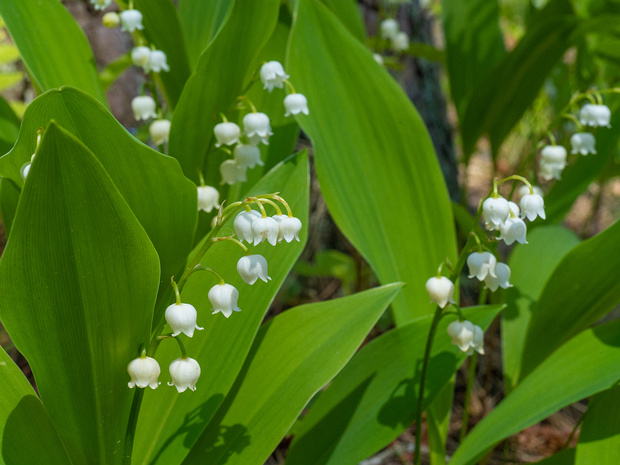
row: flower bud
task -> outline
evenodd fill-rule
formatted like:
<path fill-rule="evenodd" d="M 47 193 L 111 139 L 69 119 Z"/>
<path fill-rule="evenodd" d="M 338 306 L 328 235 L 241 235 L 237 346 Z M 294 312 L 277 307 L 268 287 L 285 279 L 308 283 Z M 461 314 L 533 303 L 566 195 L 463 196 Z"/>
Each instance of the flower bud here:
<path fill-rule="evenodd" d="M 169 120 L 164 119 L 160 120 L 156 120 L 152 122 L 149 128 L 150 135 L 153 141 L 156 145 L 161 145 L 165 143 L 168 143 L 171 124 Z"/>
<path fill-rule="evenodd" d="M 243 281 L 252 286 L 259 278 L 266 283 L 271 279 L 268 275 L 268 265 L 266 259 L 261 255 L 256 254 L 241 257 L 237 264 L 237 270 Z"/>
<path fill-rule="evenodd" d="M 427 280 L 425 287 L 431 299 L 431 303 L 436 303 L 443 309 L 448 303 L 455 303 L 453 296 L 455 288 L 453 283 L 448 278 L 441 276 L 443 277 L 433 277 Z"/>
<path fill-rule="evenodd" d="M 282 64 L 277 61 L 270 61 L 263 64 L 260 70 L 260 77 L 261 81 L 264 85 L 264 89 L 267 89 L 270 93 L 274 87 L 283 88 L 283 80 L 290 78 L 285 72 L 283 68 Z"/>
<path fill-rule="evenodd" d="M 401 31 L 393 38 L 392 43 L 392 49 L 397 52 L 403 52 L 409 50 L 409 38 L 406 33 Z"/>
<path fill-rule="evenodd" d="M 293 93 L 286 96 L 283 103 L 286 111 L 285 116 L 295 115 L 301 113 L 308 115 L 309 113 L 306 96 L 298 93 Z"/>
<path fill-rule="evenodd" d="M 128 385 L 130 389 L 136 386 L 140 388 L 144 388 L 148 386 L 155 390 L 160 383 L 158 381 L 158 377 L 160 374 L 160 368 L 157 361 L 150 357 L 140 357 L 133 360 L 128 364 L 127 369 L 128 373 L 130 376 L 130 381 Z"/>
<path fill-rule="evenodd" d="M 120 23 L 120 16 L 115 12 L 108 12 L 103 15 L 102 19 L 102 23 L 104 27 L 112 29 L 118 27 Z"/>
<path fill-rule="evenodd" d="M 237 305 L 239 294 L 238 290 L 234 286 L 224 283 L 226 284 L 217 284 L 210 289 L 208 293 L 208 299 L 213 307 L 212 315 L 220 312 L 227 318 L 229 318 L 233 311 L 240 312 L 241 310 Z"/>
<path fill-rule="evenodd" d="M 382 21 L 380 25 L 380 34 L 383 39 L 394 39 L 400 30 L 398 23 L 395 19 L 391 18 Z"/>
<path fill-rule="evenodd" d="M 197 361 L 188 357 L 182 357 L 174 360 L 169 366 L 169 370 L 172 381 L 167 384 L 170 386 L 176 386 L 178 393 L 183 392 L 188 388 L 194 392 L 196 389 L 196 383 L 200 375 L 201 371 L 200 367 Z"/>
<path fill-rule="evenodd" d="M 174 303 L 166 308 L 165 315 L 166 322 L 170 325 L 173 332 L 172 336 L 175 337 L 182 333 L 183 333 L 189 337 L 193 337 L 194 329 L 202 330 L 203 328 L 198 326 L 196 322 L 197 320 L 197 311 L 192 305 L 183 303 L 179 304 Z"/>

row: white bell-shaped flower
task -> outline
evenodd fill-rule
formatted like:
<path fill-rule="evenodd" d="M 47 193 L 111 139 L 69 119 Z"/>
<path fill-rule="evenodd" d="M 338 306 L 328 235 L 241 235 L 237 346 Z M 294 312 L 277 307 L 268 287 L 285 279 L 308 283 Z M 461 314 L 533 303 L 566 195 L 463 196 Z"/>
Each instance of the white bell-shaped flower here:
<path fill-rule="evenodd" d="M 102 10 L 110 6 L 112 2 L 112 0 L 91 0 L 91 4 L 92 4 L 95 10 Z"/>
<path fill-rule="evenodd" d="M 510 268 L 505 264 L 500 262 L 496 264 L 495 271 L 496 276 L 487 275 L 484 281 L 489 289 L 494 292 L 500 287 L 507 289 L 513 285 L 509 283 L 511 272 Z"/>
<path fill-rule="evenodd" d="M 137 46 L 132 49 L 131 54 L 132 63 L 136 66 L 143 68 L 145 72 L 148 72 L 148 65 L 149 59 L 151 52 L 151 48 L 144 46 Z"/>
<path fill-rule="evenodd" d="M 254 241 L 253 243 L 255 246 L 266 240 L 272 245 L 276 246 L 279 232 L 279 226 L 277 221 L 270 217 L 264 217 L 260 217 L 255 219 L 252 223 L 252 230 Z"/>
<path fill-rule="evenodd" d="M 461 351 L 466 352 L 473 346 L 474 334 L 474 324 L 466 320 L 461 322 L 457 320 L 450 323 L 447 328 L 447 332 L 452 341 L 452 344 L 458 346 Z"/>
<path fill-rule="evenodd" d="M 484 220 L 487 225 L 499 228 L 507 219 L 510 213 L 509 205 L 507 200 L 501 197 L 494 198 L 489 196 L 483 203 L 483 210 Z"/>
<path fill-rule="evenodd" d="M 275 215 L 272 217 L 277 223 L 279 228 L 277 241 L 280 242 L 284 239 L 288 244 L 294 239 L 300 243 L 299 234 L 300 230 L 301 232 L 302 225 L 301 221 L 295 217 L 284 215 Z"/>
<path fill-rule="evenodd" d="M 176 386 L 178 393 L 184 392 L 188 388 L 194 392 L 196 389 L 196 384 L 201 372 L 200 366 L 196 360 L 188 357 L 182 357 L 174 360 L 169 366 L 169 370 L 172 382 L 168 382 L 168 386 Z"/>
<path fill-rule="evenodd" d="M 198 326 L 196 322 L 197 320 L 197 311 L 192 305 L 184 303 L 178 304 L 175 303 L 167 307 L 165 314 L 166 321 L 170 326 L 173 332 L 172 336 L 175 337 L 181 333 L 183 333 L 189 337 L 193 337 L 194 329 L 202 330 L 203 328 Z"/>
<path fill-rule="evenodd" d="M 472 355 L 475 349 L 479 354 L 484 355 L 484 333 L 480 327 L 474 324 L 474 331 L 471 346 L 466 353 L 468 355 Z"/>
<path fill-rule="evenodd" d="M 467 259 L 467 263 L 469 270 L 469 278 L 475 277 L 481 281 L 482 281 L 489 275 L 495 276 L 495 269 L 497 262 L 497 260 L 495 256 L 489 252 L 472 252 Z"/>
<path fill-rule="evenodd" d="M 268 139 L 272 134 L 269 118 L 265 113 L 249 113 L 244 116 L 243 121 L 244 132 L 252 145 L 257 145 L 260 141 L 268 146 Z"/>
<path fill-rule="evenodd" d="M 247 182 L 247 167 L 241 165 L 235 160 L 225 160 L 220 166 L 220 171 L 222 178 L 222 184 L 227 184 L 231 185 L 240 182 Z"/>
<path fill-rule="evenodd" d="M 522 196 L 521 200 L 522 218 L 528 218 L 528 220 L 533 221 L 538 216 L 542 218 L 542 219 L 546 219 L 546 215 L 544 209 L 544 202 L 543 197 L 535 193 L 533 194 L 526 194 Z"/>
<path fill-rule="evenodd" d="M 147 66 L 149 70 L 154 72 L 159 73 L 163 71 L 169 71 L 170 69 L 167 63 L 167 56 L 163 51 L 159 50 L 154 50 L 150 52 Z"/>
<path fill-rule="evenodd" d="M 609 108 L 605 105 L 586 104 L 580 109 L 579 116 L 579 120 L 582 125 L 587 126 L 597 127 L 601 126 L 610 127 L 611 112 Z"/>
<path fill-rule="evenodd" d="M 515 217 L 509 217 L 504 224 L 500 226 L 500 235 L 499 239 L 504 240 L 507 245 L 510 245 L 516 241 L 522 244 L 527 243 L 526 236 L 527 231 L 527 227 L 523 220 L 519 218 Z M 496 274 L 497 272 L 497 266 L 496 268 Z"/>
<path fill-rule="evenodd" d="M 443 309 L 448 303 L 455 303 L 453 296 L 455 288 L 453 283 L 448 278 L 441 276 L 443 277 L 433 277 L 427 280 L 425 287 L 431 299 L 431 303 L 436 303 Z"/>
<path fill-rule="evenodd" d="M 249 168 L 253 168 L 257 165 L 264 166 L 261 156 L 260 149 L 256 146 L 251 145 L 247 144 L 239 144 L 235 146 L 234 153 L 234 158 L 237 163 L 241 166 Z"/>
<path fill-rule="evenodd" d="M 161 145 L 168 142 L 169 138 L 171 124 L 170 120 L 162 119 L 160 120 L 156 120 L 152 122 L 149 128 L 149 132 L 153 141 L 157 145 Z"/>
<path fill-rule="evenodd" d="M 274 87 L 283 88 L 283 80 L 290 78 L 285 72 L 281 63 L 277 61 L 270 61 L 263 64 L 260 70 L 260 79 L 264 86 L 264 89 L 267 89 L 270 93 Z"/>
<path fill-rule="evenodd" d="M 541 161 L 549 165 L 554 165 L 561 169 L 565 169 L 567 158 L 567 153 L 566 149 L 562 146 L 555 145 L 548 145 L 543 148 L 541 152 Z"/>
<path fill-rule="evenodd" d="M 562 172 L 564 168 L 563 166 L 554 164 L 546 163 L 541 159 L 539 166 L 539 174 L 543 179 L 548 181 L 552 179 L 560 180 Z"/>
<path fill-rule="evenodd" d="M 406 32 L 401 31 L 393 38 L 392 43 L 392 49 L 397 52 L 403 52 L 409 50 L 409 37 Z"/>
<path fill-rule="evenodd" d="M 259 278 L 266 283 L 271 279 L 268 275 L 268 265 L 266 259 L 261 255 L 256 254 L 254 255 L 248 255 L 240 258 L 237 264 L 237 270 L 243 281 L 252 286 Z"/>
<path fill-rule="evenodd" d="M 579 153 L 584 156 L 591 154 L 596 154 L 595 143 L 595 137 L 591 133 L 585 132 L 580 132 L 572 135 L 570 141 L 572 150 L 571 151 L 572 154 L 576 154 Z"/>
<path fill-rule="evenodd" d="M 283 103 L 286 111 L 285 113 L 285 117 L 302 113 L 308 116 L 309 112 L 306 97 L 299 93 L 293 93 L 286 96 Z"/>
<path fill-rule="evenodd" d="M 520 209 L 518 205 L 514 202 L 510 201 L 508 202 L 509 206 L 510 215 L 513 216 L 517 217 L 520 216 Z"/>
<path fill-rule="evenodd" d="M 153 98 L 149 96 L 138 96 L 132 99 L 131 106 L 136 120 L 146 120 L 152 117 L 154 118 L 157 117 L 156 108 L 156 104 Z"/>
<path fill-rule="evenodd" d="M 208 298 L 213 308 L 212 315 L 221 312 L 227 319 L 234 311 L 239 312 L 242 310 L 237 305 L 239 296 L 239 292 L 234 286 L 224 283 L 226 284 L 217 284 L 210 289 L 208 293 Z"/>
<path fill-rule="evenodd" d="M 143 16 L 141 12 L 137 10 L 133 9 L 128 9 L 120 13 L 121 25 L 121 30 L 126 31 L 132 33 L 136 30 L 143 30 L 144 28 L 143 23 L 142 25 Z"/>
<path fill-rule="evenodd" d="M 519 188 L 518 193 L 521 198 L 525 195 L 530 194 L 530 188 L 526 185 L 524 184 Z M 538 186 L 533 186 L 532 188 L 535 194 L 540 195 L 538 196 L 543 197 L 543 193 L 542 189 Z"/>
<path fill-rule="evenodd" d="M 198 201 L 197 203 L 199 212 L 201 210 L 209 213 L 215 208 L 219 208 L 219 191 L 215 188 L 211 186 L 197 186 L 197 195 Z"/>
<path fill-rule="evenodd" d="M 233 145 L 239 142 L 239 138 L 241 134 L 241 131 L 238 125 L 232 122 L 224 122 L 217 124 L 214 128 L 214 134 L 217 142 L 214 146 L 219 147 L 222 145 Z"/>
<path fill-rule="evenodd" d="M 158 363 L 155 359 L 146 356 L 144 357 L 140 357 L 133 360 L 127 365 L 127 370 L 130 377 L 130 381 L 128 384 L 129 388 L 133 388 L 137 386 L 140 388 L 144 388 L 148 386 L 153 389 L 157 388 L 159 384 L 158 379 L 161 371 Z"/>
<path fill-rule="evenodd" d="M 380 34 L 383 39 L 394 39 L 400 30 L 398 22 L 394 18 L 390 18 L 382 21 L 380 25 Z"/>
<path fill-rule="evenodd" d="M 252 224 L 256 219 L 261 218 L 261 214 L 255 210 L 251 210 L 249 211 L 243 211 L 238 214 L 233 222 L 233 226 L 236 234 L 238 238 L 241 242 L 245 241 L 249 243 L 253 242 L 254 238 L 254 235 L 252 231 Z"/>

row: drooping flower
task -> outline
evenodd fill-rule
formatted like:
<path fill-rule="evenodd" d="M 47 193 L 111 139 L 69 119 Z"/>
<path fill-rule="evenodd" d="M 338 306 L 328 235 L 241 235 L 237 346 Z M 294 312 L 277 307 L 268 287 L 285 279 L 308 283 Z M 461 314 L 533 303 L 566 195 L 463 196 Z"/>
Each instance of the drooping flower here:
<path fill-rule="evenodd" d="M 609 108 L 605 105 L 586 104 L 580 109 L 579 116 L 579 120 L 581 124 L 585 126 L 598 127 L 603 126 L 610 127 L 611 112 Z"/>
<path fill-rule="evenodd" d="M 507 219 L 510 213 L 508 201 L 501 197 L 493 198 L 495 197 L 488 197 L 483 203 L 483 214 L 485 223 L 489 226 L 499 228 Z"/>
<path fill-rule="evenodd" d="M 302 226 L 302 222 L 298 218 L 290 216 L 284 215 L 274 215 L 272 218 L 277 222 L 278 226 L 278 233 L 277 242 L 284 240 L 289 244 L 293 239 L 300 242 L 299 236 Z"/>
<path fill-rule="evenodd" d="M 285 117 L 302 113 L 308 116 L 309 112 L 306 98 L 304 95 L 297 93 L 293 93 L 286 96 L 284 100 L 285 113 Z"/>
<path fill-rule="evenodd" d="M 196 390 L 196 384 L 201 372 L 200 366 L 196 360 L 188 357 L 182 357 L 173 360 L 169 366 L 169 370 L 172 382 L 168 382 L 168 386 L 175 386 L 179 393 L 183 392 L 187 389 L 194 391 Z"/>
<path fill-rule="evenodd" d="M 521 198 L 525 195 L 530 194 L 530 189 L 528 186 L 524 184 L 519 189 L 518 193 Z M 540 195 L 538 196 L 543 197 L 543 193 L 542 189 L 538 186 L 533 186 L 532 188 L 535 194 Z"/>
<path fill-rule="evenodd" d="M 272 245 L 276 246 L 279 232 L 279 226 L 276 220 L 270 217 L 264 217 L 260 217 L 255 219 L 252 223 L 252 230 L 254 241 L 253 243 L 255 246 L 266 240 Z"/>
<path fill-rule="evenodd" d="M 133 9 L 129 9 L 120 13 L 121 25 L 121 30 L 126 31 L 132 33 L 136 30 L 143 30 L 144 28 L 143 23 L 142 25 L 143 16 L 141 12 L 137 10 Z"/>
<path fill-rule="evenodd" d="M 566 149 L 562 146 L 554 145 L 547 145 L 542 149 L 541 154 L 541 158 L 543 162 L 549 164 L 556 165 L 562 169 L 565 168 L 567 159 L 567 153 Z"/>
<path fill-rule="evenodd" d="M 380 34 L 383 39 L 394 39 L 400 30 L 398 23 L 395 19 L 391 18 L 382 21 L 380 25 Z"/>
<path fill-rule="evenodd" d="M 249 168 L 253 168 L 257 165 L 264 166 L 261 156 L 260 149 L 256 146 L 251 145 L 247 144 L 239 144 L 235 146 L 234 153 L 234 158 L 240 166 Z"/>
<path fill-rule="evenodd" d="M 166 321 L 170 326 L 173 332 L 172 336 L 175 337 L 181 333 L 183 333 L 189 337 L 193 337 L 194 329 L 200 330 L 205 329 L 197 325 L 197 311 L 192 305 L 184 303 L 178 304 L 175 303 L 167 307 L 165 314 Z"/>
<path fill-rule="evenodd" d="M 150 53 L 147 66 L 148 70 L 158 73 L 162 71 L 169 71 L 170 69 L 167 63 L 167 56 L 163 51 L 159 50 L 152 50 Z"/>
<path fill-rule="evenodd" d="M 452 344 L 458 346 L 461 351 L 466 352 L 472 347 L 474 335 L 474 325 L 469 320 L 461 321 L 457 320 L 450 323 L 447 328 L 447 333 L 452 340 Z"/>
<path fill-rule="evenodd" d="M 267 89 L 270 93 L 274 87 L 283 88 L 283 80 L 290 78 L 285 72 L 281 63 L 277 61 L 270 61 L 263 64 L 260 70 L 260 79 L 264 86 L 264 89 Z"/>
<path fill-rule="evenodd" d="M 222 178 L 222 184 L 227 184 L 231 185 L 240 182 L 247 182 L 247 167 L 241 165 L 235 160 L 225 160 L 220 166 L 220 171 Z"/>
<path fill-rule="evenodd" d="M 572 150 L 571 151 L 572 154 L 576 154 L 579 153 L 584 156 L 591 154 L 596 154 L 595 144 L 595 140 L 594 136 L 590 133 L 586 132 L 580 132 L 572 135 L 570 141 Z"/>
<path fill-rule="evenodd" d="M 520 216 L 520 209 L 518 205 L 514 202 L 510 201 L 508 202 L 509 206 L 510 216 L 514 216 L 516 217 Z"/>
<path fill-rule="evenodd" d="M 233 222 L 233 226 L 236 234 L 238 238 L 241 242 L 245 241 L 249 243 L 253 242 L 254 238 L 254 235 L 252 231 L 252 224 L 256 219 L 261 218 L 261 214 L 255 210 L 251 210 L 249 211 L 243 211 L 238 214 Z"/>
<path fill-rule="evenodd" d="M 436 303 L 443 309 L 448 303 L 455 303 L 453 296 L 455 288 L 453 283 L 448 278 L 441 276 L 443 277 L 433 277 L 427 280 L 425 287 L 431 299 L 431 303 Z"/>
<path fill-rule="evenodd" d="M 503 289 L 507 289 L 513 286 L 509 283 L 511 272 L 510 268 L 505 264 L 500 262 L 496 264 L 495 272 L 496 276 L 487 275 L 484 281 L 492 292 L 496 291 L 498 287 L 502 287 Z"/>
<path fill-rule="evenodd" d="M 244 116 L 243 123 L 244 131 L 251 145 L 256 145 L 261 142 L 266 145 L 268 145 L 268 139 L 272 134 L 269 117 L 265 114 L 256 112 L 258 113 L 249 113 Z"/>
<path fill-rule="evenodd" d="M 213 308 L 212 315 L 221 312 L 228 319 L 233 312 L 233 311 L 240 312 L 241 310 L 237 304 L 239 296 L 239 292 L 234 286 L 224 283 L 226 284 L 217 284 L 210 289 L 208 293 L 208 298 Z"/>
<path fill-rule="evenodd" d="M 520 202 L 522 211 L 521 218 L 528 218 L 528 220 L 533 221 L 538 216 L 542 218 L 542 219 L 546 219 L 546 215 L 544 209 L 544 202 L 543 197 L 535 193 L 533 194 L 527 194 L 523 195 Z"/>
<path fill-rule="evenodd" d="M 219 191 L 215 188 L 211 186 L 197 186 L 198 207 L 198 211 L 202 210 L 209 213 L 215 208 L 219 208 Z"/>
<path fill-rule="evenodd" d="M 252 286 L 259 278 L 266 283 L 271 279 L 268 275 L 268 265 L 266 259 L 261 255 L 256 254 L 254 255 L 248 255 L 240 258 L 237 264 L 237 270 L 243 281 Z"/>
<path fill-rule="evenodd" d="M 149 132 L 153 141 L 157 145 L 161 145 L 168 142 L 169 138 L 171 124 L 170 120 L 162 119 L 160 120 L 156 120 L 152 122 L 149 128 Z"/>
<path fill-rule="evenodd" d="M 473 337 L 470 349 L 465 353 L 468 355 L 472 355 L 474 350 L 478 352 L 479 354 L 484 355 L 484 333 L 480 327 L 474 324 L 474 330 Z"/>
<path fill-rule="evenodd" d="M 499 239 L 504 240 L 507 245 L 511 245 L 512 243 L 516 241 L 522 244 L 527 243 L 526 236 L 527 231 L 527 227 L 522 219 L 515 217 L 509 217 L 504 224 L 500 225 L 500 235 Z M 497 272 L 497 266 L 496 268 L 496 274 Z"/>
<path fill-rule="evenodd" d="M 392 49 L 397 52 L 403 52 L 409 49 L 409 37 L 406 32 L 401 31 L 393 38 L 392 43 Z"/>
<path fill-rule="evenodd" d="M 497 262 L 497 260 L 494 255 L 489 252 L 472 252 L 467 259 L 467 263 L 469 270 L 469 278 L 475 277 L 479 280 L 482 281 L 489 275 L 495 276 L 495 269 Z"/>
<path fill-rule="evenodd" d="M 541 160 L 539 167 L 540 171 L 538 172 L 543 179 L 548 181 L 552 179 L 560 180 L 563 169 L 561 165 L 550 164 L 545 162 Z"/>
<path fill-rule="evenodd" d="M 214 134 L 216 138 L 216 142 L 215 146 L 219 147 L 222 145 L 233 145 L 239 142 L 241 131 L 238 125 L 232 122 L 223 122 L 218 124 L 214 128 Z"/>
<path fill-rule="evenodd" d="M 128 374 L 130 375 L 130 381 L 128 384 L 129 388 L 137 386 L 144 389 L 147 385 L 153 389 L 156 389 L 160 383 L 157 381 L 161 371 L 158 363 L 155 359 L 145 356 L 134 359 L 130 362 L 127 367 Z"/>
<path fill-rule="evenodd" d="M 145 72 L 148 72 L 148 65 L 149 59 L 151 52 L 150 48 L 145 46 L 137 46 L 132 49 L 131 54 L 132 63 L 136 66 L 143 68 Z"/>
<path fill-rule="evenodd" d="M 112 2 L 112 0 L 91 0 L 91 4 L 92 4 L 95 10 L 102 10 L 110 6 Z"/>
<path fill-rule="evenodd" d="M 134 115 L 135 120 L 146 120 L 152 117 L 154 118 L 157 117 L 156 108 L 156 104 L 153 98 L 149 96 L 137 96 L 132 100 L 131 105 Z"/>

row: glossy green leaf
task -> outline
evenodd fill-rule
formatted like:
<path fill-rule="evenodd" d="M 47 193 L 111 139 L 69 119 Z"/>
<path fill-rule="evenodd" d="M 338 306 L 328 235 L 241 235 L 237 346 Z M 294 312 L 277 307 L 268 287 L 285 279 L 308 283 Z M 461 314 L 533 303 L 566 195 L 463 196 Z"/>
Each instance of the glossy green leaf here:
<path fill-rule="evenodd" d="M 105 104 L 106 100 L 98 75 L 94 58 L 85 34 L 63 4 L 57 0 L 20 1 L 0 0 L 0 13 L 37 88 L 44 91 L 65 85 L 71 85 L 88 93 Z"/>
<path fill-rule="evenodd" d="M 614 308 L 620 301 L 620 282 L 617 278 L 617 271 L 620 266 L 620 220 L 594 237 L 573 248 L 557 266 L 542 292 L 531 317 L 523 350 L 521 366 L 521 378 L 528 373 L 557 348 L 573 336 L 589 327 Z"/>
<path fill-rule="evenodd" d="M 356 0 L 323 0 L 323 3 L 329 7 L 351 34 L 364 44 L 366 40 L 366 28 L 361 13 L 360 6 Z"/>
<path fill-rule="evenodd" d="M 446 61 L 450 85 L 450 92 L 459 114 L 462 118 L 471 93 L 506 54 L 502 33 L 499 27 L 499 8 L 497 0 L 476 0 L 472 1 L 452 0 L 445 0 L 442 4 L 442 20 L 446 42 Z"/>
<path fill-rule="evenodd" d="M 239 376 L 222 406 L 215 417 L 183 463 L 187 465 L 204 463 L 204 457 L 211 465 L 262 465 L 287 432 L 311 397 L 337 374 L 352 356 L 402 285 L 398 284 L 381 287 L 332 301 L 301 306 L 279 315 L 260 329 Z M 218 445 L 220 437 L 224 437 L 224 445 Z M 227 440 L 231 431 L 235 431 L 234 437 Z"/>
<path fill-rule="evenodd" d="M 323 196 L 337 225 L 370 264 L 382 283 L 402 281 L 408 284 L 392 303 L 397 325 L 434 311 L 424 287 L 426 281 L 448 256 L 452 261 L 456 257 L 454 227 L 448 193 L 429 136 L 419 115 L 400 87 L 374 59 L 366 46 L 355 39 L 326 7 L 317 1 L 300 0 L 289 47 L 287 70 L 298 92 L 303 93 L 308 99 L 310 116 L 298 115 L 298 121 L 315 146 L 314 158 Z"/>
<path fill-rule="evenodd" d="M 197 359 L 203 368 L 196 392 L 189 395 L 177 394 L 175 389 L 157 389 L 146 393 L 140 414 L 133 460 L 134 464 L 162 464 L 171 465 L 180 463 L 203 432 L 231 387 L 244 362 L 259 326 L 279 288 L 302 251 L 307 238 L 309 182 L 307 153 L 303 152 L 273 168 L 247 195 L 279 191 L 290 204 L 294 214 L 301 219 L 304 226 L 300 237 L 301 243 L 280 244 L 276 247 L 264 243 L 250 249 L 264 256 L 268 261 L 271 280 L 267 285 L 260 281 L 251 286 L 243 283 L 236 270 L 236 262 L 244 254 L 239 247 L 231 243 L 218 243 L 209 250 L 202 263 L 215 269 L 240 292 L 239 307 L 243 310 L 227 319 L 221 314 L 211 315 L 211 306 L 206 293 L 217 282 L 210 273 L 196 273 L 190 277 L 182 292 L 182 298 L 196 307 L 198 311 L 198 324 L 205 327 L 205 331 L 198 331 L 186 344 L 189 355 Z M 156 356 L 163 367 L 178 356 L 178 347 L 173 343 L 162 343 Z M 231 221 L 222 231 L 222 235 L 233 234 Z"/>
<path fill-rule="evenodd" d="M 575 462 L 575 448 L 571 448 L 569 449 L 565 449 L 547 458 L 536 463 L 536 465 L 573 465 Z"/>
<path fill-rule="evenodd" d="M 2 219 L 2 224 L 6 237 L 9 237 L 21 191 L 10 179 L 4 178 L 0 178 L 0 212 Z"/>
<path fill-rule="evenodd" d="M 432 317 L 424 316 L 385 334 L 366 344 L 319 397 L 301 423 L 287 456 L 286 465 L 355 465 L 388 444 L 414 422 L 421 364 Z M 465 358 L 464 354 L 451 344 L 446 332 L 447 325 L 455 318 L 447 317 L 441 320 L 433 346 L 425 390 L 425 407 L 429 405 L 450 379 Z M 485 329 L 499 312 L 500 306 L 464 308 L 466 318 Z"/>
<path fill-rule="evenodd" d="M 40 461 L 41 457 L 45 457 L 45 463 L 51 465 L 70 465 L 71 461 L 40 400 L 21 371 L 2 348 L 0 348 L 0 463 L 10 465 L 29 465 Z"/>
<path fill-rule="evenodd" d="M 468 156 L 472 152 L 479 137 L 484 134 L 488 134 L 495 156 L 504 139 L 536 97 L 544 81 L 552 69 L 572 43 L 571 36 L 578 23 L 569 0 L 551 0 L 544 9 L 540 11 L 525 35 L 511 52 L 506 55 L 471 94 L 469 102 L 461 119 L 461 127 L 464 153 Z"/>
<path fill-rule="evenodd" d="M 163 292 L 160 296 L 161 303 L 165 304 L 171 292 L 170 277 L 181 269 L 191 248 L 197 213 L 196 187 L 184 177 L 176 161 L 149 148 L 130 135 L 100 103 L 77 89 L 64 87 L 59 90 L 50 91 L 39 97 L 28 106 L 18 140 L 14 148 L 0 160 L 0 175 L 10 179 L 20 186 L 23 182 L 20 172 L 23 165 L 29 161 L 35 150 L 37 130 L 41 127 L 47 127 L 52 118 L 68 130 L 90 149 L 102 164 L 148 234 L 160 257 Z M 160 304 L 154 320 L 157 321 L 163 310 Z"/>
<path fill-rule="evenodd" d="M 257 57 L 273 31 L 278 17 L 279 1 L 275 0 L 235 0 L 229 17 L 222 29 L 201 55 L 195 70 L 186 84 L 173 117 L 170 138 L 169 153 L 178 159 L 186 176 L 191 179 L 198 181 L 197 169 L 203 170 L 208 151 L 213 148 L 214 142 L 213 129 L 216 123 L 221 122 L 220 112 L 226 114 L 230 112 L 258 67 Z M 206 177 L 209 184 L 218 184 L 220 179 L 218 163 L 207 167 Z M 234 52 L 234 59 L 230 58 Z"/>
<path fill-rule="evenodd" d="M 617 399 L 620 394 L 620 387 L 616 385 L 610 389 L 597 395 L 590 399 L 587 411 L 585 415 L 579 436 L 579 441 L 576 448 L 575 465 L 615 465 L 618 461 L 618 452 L 620 448 L 620 404 Z"/>
<path fill-rule="evenodd" d="M 512 287 L 504 291 L 505 301 L 507 305 L 501 316 L 502 348 L 504 379 L 504 389 L 507 394 L 518 382 L 526 334 L 532 313 L 542 291 L 557 265 L 568 252 L 580 242 L 574 233 L 562 227 L 549 225 L 538 227 L 528 234 L 528 244 L 522 245 L 517 245 L 511 254 L 508 264 L 511 270 L 511 279 Z"/>
<path fill-rule="evenodd" d="M 149 342 L 151 321 L 159 280 L 159 263 L 156 252 L 143 229 L 103 168 L 89 149 L 55 123 L 49 123 L 21 197 L 11 235 L 0 262 L 0 316 L 15 345 L 31 364 L 41 398 L 74 463 L 122 464 L 124 436 L 134 392 L 128 388 L 127 363 L 137 356 L 140 344 Z"/>
<path fill-rule="evenodd" d="M 188 56 L 192 69 L 194 69 L 201 54 L 220 29 L 232 7 L 234 0 L 212 0 L 208 1 L 200 0 L 179 0 L 178 12 L 182 25 L 182 29 L 185 37 Z"/>
<path fill-rule="evenodd" d="M 177 10 L 172 0 L 133 0 L 134 7 L 143 13 L 143 22 L 144 28 L 142 32 L 150 44 L 154 45 L 157 49 L 165 52 L 170 70 L 158 73 L 158 78 L 163 84 L 163 89 L 168 103 L 174 110 L 184 86 L 191 73 L 185 42 Z"/>
<path fill-rule="evenodd" d="M 4 98 L 0 97 L 0 153 L 4 154 L 10 150 L 13 146 L 18 137 L 20 124 L 18 117 Z"/>
<path fill-rule="evenodd" d="M 500 441 L 540 421 L 565 406 L 608 388 L 620 377 L 620 319 L 583 332 L 562 346 L 537 367 L 490 413 L 470 432 L 451 459 L 450 465 L 461 465 L 477 463 L 484 453 Z"/>

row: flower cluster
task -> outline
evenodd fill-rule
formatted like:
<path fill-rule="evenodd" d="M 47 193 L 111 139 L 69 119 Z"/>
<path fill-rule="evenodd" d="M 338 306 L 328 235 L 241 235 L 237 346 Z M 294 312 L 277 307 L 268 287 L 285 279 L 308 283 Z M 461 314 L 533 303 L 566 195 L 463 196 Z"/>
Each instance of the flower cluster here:
<path fill-rule="evenodd" d="M 403 52 L 409 49 L 409 36 L 403 31 L 401 31 L 398 23 L 395 19 L 391 18 L 381 22 L 380 27 L 380 34 L 382 38 L 389 41 L 392 49 L 396 52 Z"/>
<path fill-rule="evenodd" d="M 269 136 L 273 135 L 269 115 L 258 111 L 246 96 L 239 98 L 248 102 L 251 111 L 243 116 L 242 121 L 243 132 L 239 125 L 229 121 L 222 114 L 222 122 L 214 126 L 214 134 L 216 141 L 215 147 L 219 148 L 223 146 L 234 147 L 233 151 L 225 149 L 234 158 L 225 160 L 220 166 L 220 171 L 222 178 L 222 184 L 233 184 L 247 181 L 247 168 L 251 169 L 258 165 L 263 167 L 259 145 L 269 145 Z M 259 74 L 265 90 L 271 92 L 276 88 L 282 89 L 286 83 L 292 92 L 284 98 L 285 116 L 301 114 L 309 115 L 308 104 L 305 96 L 296 92 L 288 80 L 289 76 L 285 71 L 281 63 L 273 60 L 262 64 Z"/>

